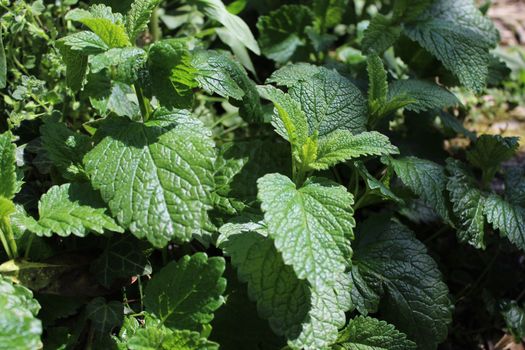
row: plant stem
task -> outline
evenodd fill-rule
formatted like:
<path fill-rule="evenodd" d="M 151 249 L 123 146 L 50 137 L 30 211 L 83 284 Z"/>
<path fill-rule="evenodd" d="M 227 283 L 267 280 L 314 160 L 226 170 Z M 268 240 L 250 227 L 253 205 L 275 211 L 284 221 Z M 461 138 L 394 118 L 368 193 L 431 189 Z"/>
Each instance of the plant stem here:
<path fill-rule="evenodd" d="M 152 42 L 155 42 L 161 39 L 162 34 L 160 29 L 159 22 L 159 15 L 157 7 L 153 12 L 151 16 L 150 23 L 150 30 L 152 37 Z"/>
<path fill-rule="evenodd" d="M 5 238 L 7 240 L 7 244 L 9 245 L 11 256 L 9 256 L 13 259 L 19 258 L 18 257 L 18 252 L 16 243 L 10 222 L 9 223 L 8 218 L 4 217 L 0 220 L 0 230 L 6 235 Z"/>
<path fill-rule="evenodd" d="M 142 89 L 137 82 L 136 84 L 135 82 L 134 87 L 138 102 L 142 117 L 144 122 L 148 121 L 148 120 L 150 116 L 149 110 L 146 99 L 145 98 Z"/>
<path fill-rule="evenodd" d="M 5 236 L 2 230 L 0 228 L 0 239 L 4 248 L 5 251 L 9 259 L 12 259 L 12 254 L 9 246 Z"/>
<path fill-rule="evenodd" d="M 28 260 L 30 251 L 33 241 L 35 235 L 33 234 L 31 234 L 28 240 L 24 254 L 24 259 Z"/>

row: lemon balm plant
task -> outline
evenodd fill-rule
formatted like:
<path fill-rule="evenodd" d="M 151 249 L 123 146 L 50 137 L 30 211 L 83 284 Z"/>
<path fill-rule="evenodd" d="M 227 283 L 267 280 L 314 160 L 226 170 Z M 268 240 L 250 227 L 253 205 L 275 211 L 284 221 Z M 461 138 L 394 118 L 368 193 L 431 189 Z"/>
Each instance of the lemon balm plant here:
<path fill-rule="evenodd" d="M 0 269 L 0 349 L 432 349 L 475 345 L 499 337 L 503 329 L 518 342 L 525 334 L 520 290 L 524 287 L 522 259 L 525 246 L 525 193 L 523 168 L 507 163 L 518 151 L 518 138 L 476 134 L 462 127 L 462 105 L 448 87 L 460 85 L 480 94 L 489 83 L 497 86 L 507 70 L 491 51 L 499 43 L 496 29 L 472 0 L 364 1 L 332 0 L 290 1 L 249 1 L 191 0 L 185 1 L 137 0 L 129 2 L 1 2 L 0 83 L 4 109 L 0 139 L 0 236 L 5 252 Z M 497 276 L 513 282 L 502 289 Z"/>

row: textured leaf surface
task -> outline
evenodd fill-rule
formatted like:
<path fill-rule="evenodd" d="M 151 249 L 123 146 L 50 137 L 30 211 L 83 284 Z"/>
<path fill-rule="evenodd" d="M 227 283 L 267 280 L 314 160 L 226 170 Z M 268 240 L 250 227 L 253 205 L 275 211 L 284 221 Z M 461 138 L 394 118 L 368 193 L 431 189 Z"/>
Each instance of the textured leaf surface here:
<path fill-rule="evenodd" d="M 268 83 L 274 83 L 280 86 L 292 87 L 301 81 L 305 81 L 317 74 L 320 73 L 323 67 L 318 66 L 307 63 L 296 63 L 294 64 L 289 64 L 284 66 L 272 73 L 272 75 L 265 81 Z"/>
<path fill-rule="evenodd" d="M 444 195 L 446 184 L 446 179 L 443 167 L 431 161 L 414 157 L 407 157 L 396 159 L 391 158 L 389 162 L 397 176 L 402 180 L 403 184 L 410 188 L 416 194 L 426 203 L 435 209 L 438 214 L 445 220 L 449 220 L 449 216 Z"/>
<path fill-rule="evenodd" d="M 460 102 L 456 96 L 448 90 L 434 83 L 426 81 L 410 79 L 408 80 L 396 80 L 390 85 L 389 94 L 389 99 L 393 100 L 400 97 L 408 98 L 414 101 L 413 103 L 407 104 L 404 108 L 411 111 L 419 112 L 436 109 L 441 109 L 460 105 Z"/>
<path fill-rule="evenodd" d="M 131 44 L 123 23 L 123 17 L 119 14 L 113 14 L 110 7 L 101 4 L 91 6 L 89 11 L 78 9 L 73 10 L 68 13 L 65 18 L 69 20 L 80 22 L 90 29 L 111 48 L 128 46 Z"/>
<path fill-rule="evenodd" d="M 489 50 L 495 47 L 498 41 L 498 34 L 491 21 L 483 16 L 472 0 L 437 0 L 412 23 L 405 26 L 405 32 L 411 39 L 416 41 L 423 47 L 439 59 L 445 67 L 457 76 L 462 84 L 471 89 L 479 92 L 483 89 L 487 78 L 490 59 Z"/>
<path fill-rule="evenodd" d="M 376 195 L 384 199 L 392 200 L 403 205 L 404 201 L 395 194 L 394 194 L 390 188 L 390 184 L 391 172 L 387 173 L 386 177 L 380 180 L 376 178 L 372 175 L 361 161 L 356 161 L 354 165 L 362 178 L 363 178 L 367 185 L 371 195 Z"/>
<path fill-rule="evenodd" d="M 39 218 L 37 222 L 30 217 L 26 228 L 40 236 L 50 236 L 55 233 L 62 237 L 66 237 L 72 234 L 80 237 L 84 237 L 91 231 L 101 234 L 106 230 L 117 232 L 123 232 L 122 228 L 116 224 L 114 220 L 106 214 L 106 208 L 98 193 L 87 184 L 72 183 L 59 186 L 54 186 L 49 189 L 47 193 L 42 196 L 39 202 Z"/>
<path fill-rule="evenodd" d="M 124 278 L 134 276 L 139 276 L 151 274 L 152 270 L 151 266 L 146 256 L 140 243 L 132 236 L 113 236 L 108 242 L 104 252 L 92 263 L 90 268 L 101 284 L 106 287 L 110 287 L 112 282 L 118 278 Z"/>
<path fill-rule="evenodd" d="M 383 63 L 381 59 L 378 55 L 373 54 L 368 56 L 367 63 L 367 69 L 369 82 L 368 93 L 368 98 L 369 106 L 372 107 L 376 103 L 382 104 L 386 102 L 388 93 L 387 73 L 384 67 Z"/>
<path fill-rule="evenodd" d="M 501 163 L 508 160 L 514 156 L 519 146 L 519 137 L 503 137 L 499 135 L 481 135 L 476 142 L 473 149 L 469 150 L 467 153 L 467 160 L 474 166 L 488 172 L 494 173 L 498 170 Z"/>
<path fill-rule="evenodd" d="M 125 19 L 125 25 L 128 36 L 131 40 L 135 40 L 140 33 L 145 30 L 152 14 L 155 8 L 160 4 L 161 0 L 135 0 L 132 4 L 130 9 Z"/>
<path fill-rule="evenodd" d="M 60 43 L 60 40 L 57 45 L 62 55 L 64 62 L 66 65 L 66 85 L 74 91 L 80 90 L 84 81 L 88 63 L 88 59 L 86 55 L 79 51 L 74 50 L 68 46 Z"/>
<path fill-rule="evenodd" d="M 15 152 L 16 148 L 12 140 L 12 135 L 10 132 L 6 132 L 0 135 L 0 197 L 3 197 L 7 199 L 12 199 L 16 192 L 17 185 L 15 157 Z"/>
<path fill-rule="evenodd" d="M 331 28 L 335 26 L 341 22 L 348 5 L 349 0 L 314 0 L 312 8 L 317 18 L 318 24 L 322 32 L 326 28 Z"/>
<path fill-rule="evenodd" d="M 260 316 L 269 320 L 271 328 L 278 334 L 286 337 L 290 346 L 295 349 L 315 350 L 324 348 L 336 341 L 338 328 L 343 326 L 345 321 L 344 311 L 350 309 L 348 291 L 350 287 L 349 282 L 343 278 L 339 279 L 343 285 L 338 285 L 338 289 L 322 286 L 314 290 L 309 287 L 306 281 L 298 279 L 290 266 L 285 265 L 280 254 L 276 250 L 272 241 L 266 235 L 241 227 L 233 227 L 228 223 L 229 227 L 223 227 L 220 241 L 227 254 L 232 257 L 232 264 L 237 268 L 240 279 L 248 284 L 248 290 L 250 298 L 257 302 L 258 311 Z M 263 227 L 256 230 L 264 231 Z"/>
<path fill-rule="evenodd" d="M 283 144 L 273 142 L 272 140 L 265 140 L 265 141 L 253 139 L 249 141 L 244 141 L 226 144 L 221 148 L 217 159 L 216 166 L 217 171 L 215 175 L 216 190 L 215 192 L 219 197 L 217 205 L 229 207 L 228 211 L 231 212 L 231 207 L 234 206 L 234 210 L 243 209 L 245 205 L 249 206 L 253 205 L 258 207 L 257 198 L 257 180 L 261 177 L 269 173 L 279 172 L 285 174 L 289 174 L 291 161 L 289 147 L 282 147 Z M 238 205 L 241 201 L 240 209 Z"/>
<path fill-rule="evenodd" d="M 493 194 L 486 199 L 483 210 L 488 222 L 504 236 L 507 238 L 520 249 L 525 250 L 525 209 L 519 206 L 511 204 L 497 195 Z"/>
<path fill-rule="evenodd" d="M 332 346 L 334 350 L 403 350 L 416 349 L 416 344 L 406 338 L 406 335 L 396 330 L 395 327 L 383 321 L 369 317 L 359 316 L 349 321 L 349 324 L 342 330 L 336 345 Z"/>
<path fill-rule="evenodd" d="M 171 350 L 175 349 L 180 350 L 218 350 L 219 348 L 218 344 L 208 341 L 197 332 L 185 330 L 170 330 L 162 327 L 150 326 L 150 327 L 138 329 L 134 335 L 128 341 L 125 349 L 134 350 Z"/>
<path fill-rule="evenodd" d="M 191 64 L 191 56 L 189 52 L 185 41 L 176 39 L 169 39 L 154 43 L 150 48 L 148 54 L 148 69 L 151 81 L 149 85 L 151 89 L 151 94 L 158 98 L 162 106 L 166 107 L 185 108 L 191 108 L 193 101 L 193 94 L 191 89 L 196 85 L 194 81 L 195 71 Z"/>
<path fill-rule="evenodd" d="M 209 132 L 197 121 L 186 115 L 159 110 L 149 122 L 144 124 L 131 121 L 125 118 L 111 118 L 96 132 L 100 142 L 84 159 L 86 170 L 90 176 L 93 186 L 101 191 L 102 196 L 121 225 L 130 229 L 133 234 L 140 238 L 146 237 L 154 246 L 163 247 L 172 239 L 186 241 L 206 227 L 208 220 L 207 210 L 211 208 L 210 192 L 213 188 L 213 181 L 215 154 L 214 145 Z"/>
<path fill-rule="evenodd" d="M 300 104 L 289 95 L 271 86 L 259 86 L 258 90 L 262 97 L 271 101 L 275 105 L 274 114 L 272 121 L 277 133 L 290 142 L 292 146 L 298 148 L 305 143 L 309 133 L 307 117 L 301 108 Z"/>
<path fill-rule="evenodd" d="M 459 221 L 457 233 L 460 241 L 467 242 L 477 248 L 485 248 L 485 243 L 484 239 L 485 231 L 485 217 L 484 219 L 485 195 L 477 187 L 476 181 L 463 164 L 458 161 L 447 160 L 447 170 L 450 174 L 447 184 L 447 190 L 449 191 L 450 199 L 453 204 L 453 211 Z"/>
<path fill-rule="evenodd" d="M 309 166 L 318 170 L 325 169 L 344 161 L 363 156 L 374 155 L 389 155 L 399 153 L 398 149 L 390 143 L 388 137 L 375 131 L 369 132 L 365 132 L 355 135 L 346 130 L 337 130 L 320 140 L 317 161 Z"/>
<path fill-rule="evenodd" d="M 353 236 L 353 228 L 355 224 L 352 207 L 354 197 L 345 188 L 322 178 L 311 178 L 299 189 L 288 177 L 278 174 L 269 174 L 258 180 L 259 196 L 270 236 L 274 239 L 276 248 L 282 254 L 284 263 L 292 266 L 299 279 L 306 279 L 314 286 L 326 285 L 333 286 L 347 266 L 347 259 L 351 256 L 350 240 Z"/>
<path fill-rule="evenodd" d="M 110 332 L 112 329 L 121 325 L 123 321 L 124 311 L 124 307 L 122 303 L 118 301 L 113 301 L 107 302 L 103 297 L 99 297 L 92 300 L 86 307 L 86 317 L 91 321 L 96 332 L 100 334 L 104 334 Z"/>
<path fill-rule="evenodd" d="M 134 83 L 145 60 L 146 54 L 144 50 L 136 47 L 127 47 L 125 48 L 113 48 L 92 57 L 91 56 L 89 61 L 91 69 L 91 73 L 97 73 L 106 69 L 111 70 L 111 80 L 123 82 L 130 84 Z"/>
<path fill-rule="evenodd" d="M 40 339 L 42 332 L 42 326 L 41 321 L 36 318 L 40 306 L 29 289 L 19 285 L 15 285 L 0 276 L 0 350 L 27 349 L 38 349 L 42 347 Z"/>
<path fill-rule="evenodd" d="M 355 134 L 365 131 L 365 126 L 367 122 L 367 101 L 357 87 L 348 80 L 335 71 L 323 68 L 318 73 L 290 88 L 289 92 L 292 97 L 299 102 L 303 110 L 307 117 L 311 133 L 317 130 L 320 137 L 338 129 L 346 129 Z"/>
<path fill-rule="evenodd" d="M 100 53 L 109 49 L 109 46 L 98 36 L 94 33 L 89 31 L 83 31 L 71 34 L 59 40 L 64 44 L 72 50 L 76 51 L 80 51 L 84 54 L 93 54 Z"/>
<path fill-rule="evenodd" d="M 307 44 L 307 36 L 304 30 L 305 27 L 313 24 L 314 16 L 308 7 L 300 5 L 283 5 L 278 9 L 269 13 L 268 15 L 259 17 L 257 25 L 260 34 L 259 41 L 261 48 L 263 54 L 269 58 L 278 62 L 283 63 L 291 59 L 296 52 Z"/>
<path fill-rule="evenodd" d="M 402 225 L 388 218 L 375 216 L 369 219 L 360 226 L 354 245 L 354 256 L 353 263 L 358 269 L 361 275 L 371 289 L 382 296 L 379 310 L 386 320 L 395 325 L 397 329 L 407 334 L 409 338 L 417 343 L 419 349 L 436 349 L 438 344 L 446 338 L 451 317 L 451 303 L 449 299 L 447 286 L 442 282 L 441 275 L 434 260 L 428 255 L 425 246 L 420 242 L 416 240 L 412 232 Z"/>
<path fill-rule="evenodd" d="M 47 156 L 57 168 L 65 178 L 70 179 L 81 178 L 83 175 L 83 170 L 82 157 L 86 154 L 90 147 L 90 139 L 85 135 L 73 132 L 66 125 L 55 120 L 47 120 L 40 128 L 42 141 L 42 145 L 46 152 Z"/>
<path fill-rule="evenodd" d="M 213 318 L 213 312 L 219 308 L 224 302 L 222 295 L 226 287 L 226 280 L 221 277 L 225 269 L 225 262 L 223 258 L 217 257 L 208 258 L 205 253 L 197 253 L 191 257 L 186 255 L 179 262 L 172 262 L 167 265 L 159 272 L 155 274 L 145 289 L 144 303 L 147 310 L 155 315 L 168 327 L 173 328 L 199 330 L 199 325 L 209 323 Z"/>
<path fill-rule="evenodd" d="M 193 55 L 192 64 L 197 71 L 195 79 L 203 89 L 209 93 L 216 93 L 221 96 L 226 97 L 230 97 L 238 101 L 232 101 L 232 103 L 240 108 L 239 112 L 241 116 L 249 122 L 261 121 L 263 116 L 259 95 L 254 82 L 250 80 L 242 66 L 232 57 L 225 53 L 217 51 L 198 51 Z"/>
<path fill-rule="evenodd" d="M 381 54 L 394 44 L 400 36 L 401 32 L 401 27 L 391 22 L 391 20 L 380 14 L 376 14 L 371 20 L 369 26 L 365 31 L 362 43 L 363 50 L 366 52 L 374 52 L 378 54 Z"/>
<path fill-rule="evenodd" d="M 510 203 L 515 204 L 521 206 L 525 206 L 525 168 L 511 168 L 506 170 L 505 175 L 505 197 Z"/>
<path fill-rule="evenodd" d="M 507 302 L 504 302 L 501 308 L 501 314 L 507 326 L 507 328 L 517 341 L 525 336 L 525 310 L 522 304 L 521 308 L 516 301 L 511 301 Z"/>

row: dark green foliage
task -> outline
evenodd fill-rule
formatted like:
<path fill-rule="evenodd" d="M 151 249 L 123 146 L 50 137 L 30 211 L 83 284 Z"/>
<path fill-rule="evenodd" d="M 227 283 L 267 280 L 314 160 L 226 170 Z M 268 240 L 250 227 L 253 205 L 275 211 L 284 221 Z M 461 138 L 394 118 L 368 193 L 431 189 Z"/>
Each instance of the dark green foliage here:
<path fill-rule="evenodd" d="M 364 1 L 332 0 L 292 1 L 149 0 L 77 2 L 25 1 L 2 2 L 0 12 L 0 244 L 0 349 L 241 350 L 424 350 L 474 348 L 497 342 L 502 328 L 517 341 L 525 335 L 523 306 L 525 233 L 525 171 L 511 164 L 519 147 L 519 138 L 475 134 L 462 124 L 466 113 L 455 85 L 479 92 L 504 78 L 505 70 L 489 53 L 499 41 L 493 25 L 471 0 Z"/>

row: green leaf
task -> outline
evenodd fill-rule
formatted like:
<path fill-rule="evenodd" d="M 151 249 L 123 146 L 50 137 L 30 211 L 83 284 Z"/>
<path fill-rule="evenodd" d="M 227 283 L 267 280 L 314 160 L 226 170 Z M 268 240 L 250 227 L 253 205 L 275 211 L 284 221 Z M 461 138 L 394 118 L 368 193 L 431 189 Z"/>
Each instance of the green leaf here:
<path fill-rule="evenodd" d="M 390 86 L 388 97 L 390 101 L 399 98 L 413 100 L 413 102 L 405 105 L 404 108 L 418 113 L 424 111 L 451 107 L 455 107 L 461 104 L 457 97 L 451 92 L 443 87 L 431 82 L 421 80 L 410 79 L 406 80 L 395 80 Z"/>
<path fill-rule="evenodd" d="M 284 263 L 282 257 L 276 250 L 272 241 L 266 236 L 264 228 L 257 224 L 252 223 L 248 227 L 244 224 L 228 224 L 221 229 L 220 245 L 232 259 L 232 263 L 237 269 L 240 280 L 248 283 L 248 290 L 250 298 L 257 302 L 257 308 L 260 316 L 269 320 L 270 326 L 276 334 L 283 335 L 287 338 L 289 346 L 294 349 L 315 350 L 325 348 L 334 342 L 337 337 L 337 330 L 344 325 L 345 319 L 344 311 L 350 309 L 348 291 L 350 287 L 349 282 L 343 274 L 340 279 L 341 284 L 334 288 L 322 285 L 312 290 L 306 281 L 297 278 L 292 268 Z"/>
<path fill-rule="evenodd" d="M 314 163 L 308 165 L 315 170 L 325 170 L 341 162 L 352 159 L 364 156 L 376 155 L 378 156 L 385 155 L 398 154 L 399 150 L 391 144 L 387 136 L 375 131 L 369 132 L 365 132 L 355 135 L 346 130 L 337 130 L 320 140 L 317 159 Z"/>
<path fill-rule="evenodd" d="M 272 123 L 275 128 L 277 133 L 290 142 L 291 145 L 297 150 L 305 143 L 308 136 L 308 124 L 306 116 L 298 102 L 291 98 L 291 96 L 271 86 L 259 86 L 258 89 L 260 96 L 271 101 L 275 107 L 274 117 Z"/>
<path fill-rule="evenodd" d="M 368 104 L 371 110 L 376 106 L 379 107 L 386 103 L 387 99 L 388 90 L 387 73 L 384 67 L 383 62 L 378 55 L 373 54 L 368 56 L 367 63 L 367 68 L 369 84 L 368 91 Z"/>
<path fill-rule="evenodd" d="M 497 195 L 493 194 L 486 198 L 483 210 L 488 222 L 496 229 L 500 231 L 501 235 L 506 237 L 520 249 L 525 250 L 525 209 L 519 206 L 511 204 Z"/>
<path fill-rule="evenodd" d="M 60 41 L 57 41 L 57 45 L 64 61 L 66 65 L 66 85 L 70 88 L 76 93 L 82 87 L 87 69 L 88 61 L 88 57 L 80 51 L 74 50 Z"/>
<path fill-rule="evenodd" d="M 109 288 L 114 280 L 120 278 L 128 278 L 132 276 L 141 276 L 151 274 L 152 270 L 151 266 L 144 252 L 144 247 L 131 236 L 114 236 L 108 240 L 107 245 L 104 251 L 97 259 L 93 261 L 90 267 L 91 272 L 95 275 L 98 281 L 105 287 Z"/>
<path fill-rule="evenodd" d="M 14 143 L 12 143 L 12 136 L 11 132 L 6 132 L 0 135 L 0 197 L 3 197 L 7 199 L 12 199 L 17 191 L 17 181 L 16 170 L 15 155 L 16 147 Z"/>
<path fill-rule="evenodd" d="M 396 330 L 395 327 L 383 321 L 368 317 L 359 316 L 349 321 L 349 324 L 342 330 L 336 343 L 332 348 L 335 350 L 403 350 L 416 349 L 416 344 L 406 338 L 406 335 Z"/>
<path fill-rule="evenodd" d="M 257 27 L 260 33 L 259 42 L 261 46 L 262 53 L 269 58 L 279 63 L 284 63 L 292 59 L 294 55 L 299 50 L 307 45 L 308 39 L 305 30 L 306 27 L 313 24 L 314 19 L 314 15 L 308 7 L 301 5 L 284 5 L 264 16 L 260 16 L 257 23 Z"/>
<path fill-rule="evenodd" d="M 296 63 L 286 65 L 279 69 L 273 72 L 271 76 L 266 80 L 266 83 L 274 83 L 280 86 L 292 87 L 302 81 L 306 81 L 315 75 L 321 72 L 325 68 L 307 63 Z"/>
<path fill-rule="evenodd" d="M 86 307 L 86 315 L 87 319 L 91 320 L 94 330 L 99 334 L 105 334 L 111 331 L 113 328 L 118 327 L 123 324 L 124 308 L 122 303 L 118 301 L 112 301 L 107 303 L 105 299 L 101 297 L 99 297 L 92 300 Z"/>
<path fill-rule="evenodd" d="M 94 187 L 101 191 L 102 197 L 108 204 L 113 214 L 122 226 L 129 229 L 136 236 L 140 238 L 146 237 L 155 247 L 164 247 L 170 240 L 189 241 L 193 234 L 202 234 L 209 222 L 207 212 L 211 207 L 210 193 L 214 186 L 213 180 L 215 156 L 214 145 L 209 132 L 200 122 L 183 113 L 170 112 L 161 109 L 146 123 L 134 122 L 125 118 L 110 118 L 97 129 L 96 137 L 100 142 L 83 160 Z"/>
<path fill-rule="evenodd" d="M 361 161 L 358 161 L 354 163 L 355 168 L 366 183 L 370 195 L 374 195 L 378 196 L 383 199 L 391 200 L 400 204 L 404 204 L 404 201 L 391 191 L 390 186 L 391 171 L 387 171 L 387 173 L 382 180 L 377 179 L 372 175 Z"/>
<path fill-rule="evenodd" d="M 450 174 L 447 184 L 447 189 L 449 193 L 450 199 L 453 204 L 453 211 L 459 222 L 457 229 L 457 234 L 460 241 L 467 242 L 477 248 L 485 249 L 485 243 L 484 239 L 485 231 L 485 220 L 483 214 L 486 200 L 485 196 L 477 187 L 476 181 L 465 166 L 465 165 L 458 161 L 450 159 L 447 162 L 447 170 Z"/>
<path fill-rule="evenodd" d="M 157 316 L 165 326 L 172 328 L 198 330 L 201 325 L 209 323 L 213 318 L 213 312 L 219 308 L 224 302 L 222 295 L 226 287 L 226 280 L 221 277 L 225 269 L 225 262 L 223 258 L 217 257 L 208 258 L 205 253 L 197 253 L 191 257 L 186 255 L 179 262 L 172 262 L 167 265 L 159 272 L 155 274 L 145 289 L 144 303 L 147 310 Z"/>
<path fill-rule="evenodd" d="M 119 14 L 113 14 L 111 8 L 102 4 L 98 4 L 90 7 L 89 11 L 78 9 L 71 10 L 64 19 L 78 22 L 83 24 L 96 34 L 105 43 L 111 48 L 130 46 L 131 44 L 125 28 L 123 24 L 123 17 Z"/>
<path fill-rule="evenodd" d="M 89 64 L 90 62 L 91 73 L 97 73 L 107 68 L 111 73 L 111 80 L 118 81 L 129 84 L 133 84 L 137 79 L 140 71 L 143 67 L 147 55 L 143 49 L 132 47 L 128 47 L 126 48 L 113 48 L 94 56 L 90 57 Z"/>
<path fill-rule="evenodd" d="M 258 92 L 254 82 L 250 80 L 246 72 L 235 59 L 226 53 L 218 51 L 206 51 L 200 50 L 193 54 L 192 64 L 196 70 L 195 80 L 207 93 L 215 93 L 223 97 L 235 99 L 231 103 L 240 108 L 239 113 L 247 122 L 258 122 L 263 120 L 263 113 Z"/>
<path fill-rule="evenodd" d="M 95 77 L 94 81 L 90 80 L 83 90 L 88 95 L 90 95 L 89 99 L 93 107 L 97 109 L 102 116 L 108 116 L 111 112 L 119 116 L 126 116 L 133 120 L 137 120 L 140 119 L 140 109 L 136 101 L 132 101 L 135 95 L 135 91 L 128 84 L 117 82 L 112 83 L 107 80 L 99 80 Z M 95 90 L 98 88 L 102 88 L 104 90 Z M 97 94 L 102 92 L 102 96 Z M 91 79 L 91 75 L 88 79 Z"/>
<path fill-rule="evenodd" d="M 339 129 L 345 129 L 357 134 L 366 130 L 367 116 L 367 102 L 361 92 L 354 84 L 334 70 L 330 70 L 320 66 L 318 73 L 300 82 L 289 89 L 290 96 L 299 102 L 307 118 L 311 135 L 317 130 L 320 137 Z"/>
<path fill-rule="evenodd" d="M 241 101 L 245 95 L 245 93 L 239 84 L 243 79 L 238 79 L 247 74 L 235 63 L 233 58 L 222 52 L 218 51 L 208 51 L 200 50 L 194 54 L 192 63 L 197 71 L 196 76 L 196 80 L 205 91 L 211 94 L 215 93 L 223 97 L 229 98 L 230 97 Z"/>
<path fill-rule="evenodd" d="M 524 207 L 525 205 L 525 169 L 523 168 L 512 167 L 506 170 L 505 175 L 505 197 L 510 203 Z"/>
<path fill-rule="evenodd" d="M 186 330 L 171 330 L 164 327 L 151 326 L 144 328 L 138 329 L 134 335 L 126 342 L 127 347 L 123 349 L 136 350 L 170 350 L 174 349 L 181 350 L 218 350 L 219 348 L 218 344 L 208 341 L 199 334 L 199 333 Z"/>
<path fill-rule="evenodd" d="M 477 138 L 476 133 L 467 129 L 463 124 L 463 122 L 453 115 L 444 111 L 439 111 L 439 118 L 445 130 L 448 129 L 457 134 L 463 135 L 469 139 L 474 142 Z"/>
<path fill-rule="evenodd" d="M 161 2 L 161 0 L 134 0 L 129 11 L 128 12 L 125 19 L 125 25 L 127 34 L 129 38 L 133 41 L 137 38 L 139 34 L 145 30 L 152 14 L 155 9 Z"/>
<path fill-rule="evenodd" d="M 207 16 L 221 23 L 226 29 L 250 50 L 258 56 L 260 53 L 260 49 L 248 25 L 239 17 L 229 12 L 221 0 L 191 0 L 190 3 L 195 3 L 200 11 L 201 11 Z"/>
<path fill-rule="evenodd" d="M 215 176 L 216 190 L 215 192 L 219 197 L 217 205 L 226 205 L 230 214 L 232 205 L 234 212 L 242 210 L 247 206 L 251 206 L 258 207 L 257 198 L 257 180 L 261 177 L 269 173 L 280 172 L 288 174 L 291 162 L 289 149 L 281 144 L 268 140 L 263 141 L 255 139 L 247 141 L 242 141 L 226 144 L 221 148 L 216 164 L 216 172 Z"/>
<path fill-rule="evenodd" d="M 154 43 L 149 49 L 147 65 L 151 82 L 149 86 L 151 89 L 151 95 L 156 96 L 159 100 L 161 105 L 165 107 L 184 108 L 190 108 L 193 103 L 193 94 L 192 89 L 196 86 L 195 77 L 195 70 L 191 64 L 191 56 L 188 50 L 186 42 L 180 39 L 169 39 Z"/>
<path fill-rule="evenodd" d="M 443 167 L 431 161 L 414 157 L 406 157 L 397 159 L 390 158 L 386 161 L 393 169 L 396 174 L 406 186 L 423 200 L 427 204 L 433 208 L 441 218 L 446 221 L 450 220 L 445 198 L 444 193 L 447 181 Z"/>
<path fill-rule="evenodd" d="M 85 178 L 82 161 L 83 156 L 87 153 L 90 148 L 90 140 L 88 136 L 74 132 L 55 119 L 46 119 L 44 124 L 40 127 L 40 131 L 42 140 L 42 144 L 47 156 L 57 168 L 65 178 L 72 180 Z"/>
<path fill-rule="evenodd" d="M 109 47 L 99 36 L 92 32 L 88 31 L 83 31 L 74 33 L 60 39 L 59 41 L 70 48 L 72 50 L 76 51 L 80 51 L 84 54 L 88 55 L 91 54 L 95 54 L 103 52 L 109 49 Z"/>
<path fill-rule="evenodd" d="M 55 233 L 62 237 L 66 237 L 72 234 L 80 237 L 84 237 L 91 231 L 101 234 L 106 230 L 117 232 L 123 232 L 122 228 L 116 224 L 114 220 L 106 214 L 106 209 L 98 193 L 87 184 L 72 183 L 59 186 L 54 186 L 49 189 L 47 193 L 42 196 L 39 202 L 39 217 L 38 222 L 31 218 L 27 218 L 24 222 L 28 230 L 35 233 L 40 236 L 50 236 Z"/>
<path fill-rule="evenodd" d="M 316 16 L 319 23 L 320 31 L 323 32 L 327 29 L 335 26 L 341 23 L 343 18 L 344 13 L 347 8 L 349 0 L 314 0 L 312 7 L 313 11 Z"/>
<path fill-rule="evenodd" d="M 471 0 L 437 0 L 413 22 L 404 26 L 404 31 L 410 38 L 418 43 L 441 61 L 445 67 L 457 76 L 462 84 L 472 90 L 479 92 L 484 88 L 487 78 L 490 59 L 489 51 L 498 44 L 498 34 L 493 24 L 488 18 L 484 17 Z"/>
<path fill-rule="evenodd" d="M 369 26 L 365 31 L 362 43 L 363 52 L 371 52 L 381 54 L 394 44 L 401 35 L 401 27 L 388 18 L 380 14 L 376 14 L 371 20 Z"/>
<path fill-rule="evenodd" d="M 493 178 L 500 167 L 501 163 L 510 159 L 514 156 L 519 146 L 519 137 L 503 137 L 499 135 L 481 135 L 475 143 L 473 148 L 467 151 L 467 158 L 470 163 L 484 172 L 483 176 L 484 176 L 483 180 L 487 183 Z"/>
<path fill-rule="evenodd" d="M 399 0 L 394 2 L 394 19 L 401 19 L 405 21 L 409 21 L 413 20 L 419 16 L 432 2 L 432 0 Z"/>
<path fill-rule="evenodd" d="M 7 84 L 7 68 L 5 52 L 2 37 L 2 31 L 0 27 L 0 89 L 6 88 Z"/>
<path fill-rule="evenodd" d="M 233 269 L 227 269 L 228 283 L 226 302 L 215 314 L 212 324 L 213 331 L 210 338 L 220 344 L 222 348 L 226 349 L 245 350 L 262 350 L 281 349 L 285 343 L 284 339 L 274 334 L 270 328 L 267 321 L 258 316 L 257 311 L 256 304 L 250 301 L 245 286 L 238 282 Z M 237 330 L 232 333 L 232 329 Z"/>
<path fill-rule="evenodd" d="M 413 233 L 406 227 L 386 217 L 373 216 L 360 226 L 353 245 L 354 249 L 353 265 L 357 267 L 360 274 L 369 287 L 382 296 L 379 310 L 386 321 L 395 325 L 397 329 L 407 334 L 409 338 L 417 343 L 419 350 L 436 349 L 438 344 L 446 338 L 448 330 L 447 326 L 451 321 L 451 303 L 448 297 L 448 290 L 434 261 L 427 253 L 425 246 L 415 238 Z"/>
<path fill-rule="evenodd" d="M 355 224 L 352 207 L 353 197 L 344 187 L 323 178 L 309 178 L 302 187 L 298 188 L 288 177 L 278 174 L 269 174 L 258 180 L 259 198 L 262 202 L 261 207 L 264 212 L 269 234 L 275 240 L 275 246 L 282 255 L 284 263 L 292 266 L 299 279 L 306 279 L 314 286 L 324 285 L 333 286 L 348 266 L 348 260 L 351 255 L 350 241 L 353 237 L 353 228 Z"/>
<path fill-rule="evenodd" d="M 40 349 L 42 345 L 40 338 L 42 334 L 42 322 L 35 317 L 41 307 L 33 297 L 32 291 L 20 285 L 14 285 L 0 275 L 0 350 L 27 349 Z"/>
<path fill-rule="evenodd" d="M 244 45 L 244 43 L 238 39 L 236 35 L 227 29 L 228 28 L 222 27 L 224 28 L 216 28 L 215 32 L 220 40 L 226 45 L 229 46 L 233 54 L 238 61 L 250 72 L 255 76 L 258 76 L 248 51 Z"/>
<path fill-rule="evenodd" d="M 520 343 L 521 339 L 525 337 L 525 311 L 523 307 L 524 306 L 520 307 L 516 301 L 505 301 L 501 307 L 501 314 L 507 326 L 508 331 L 512 334 L 514 338 L 516 343 Z"/>

